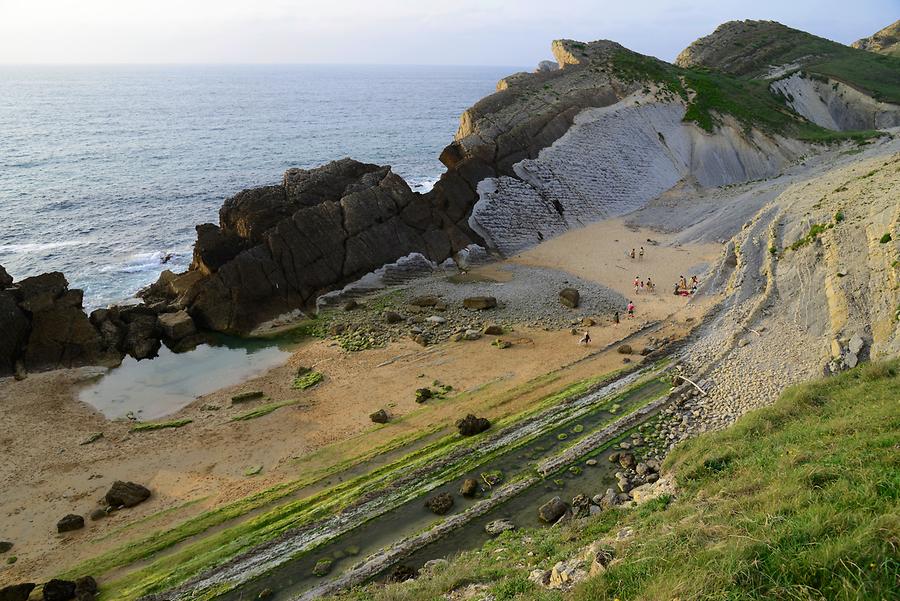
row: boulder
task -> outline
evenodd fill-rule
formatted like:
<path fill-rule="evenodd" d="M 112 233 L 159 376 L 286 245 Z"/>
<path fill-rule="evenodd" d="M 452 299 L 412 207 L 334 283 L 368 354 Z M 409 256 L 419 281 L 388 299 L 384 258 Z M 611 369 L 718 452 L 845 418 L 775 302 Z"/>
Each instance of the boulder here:
<path fill-rule="evenodd" d="M 504 330 L 501 326 L 497 325 L 487 325 L 482 331 L 484 335 L 493 336 L 498 336 L 504 334 Z"/>
<path fill-rule="evenodd" d="M 426 500 L 425 507 L 437 515 L 445 515 L 451 510 L 454 504 L 453 496 L 449 493 L 446 492 L 440 493 Z"/>
<path fill-rule="evenodd" d="M 852 336 L 848 344 L 848 348 L 849 352 L 858 355 L 864 346 L 864 342 L 862 338 L 858 334 Z"/>
<path fill-rule="evenodd" d="M 440 298 L 434 295 L 422 295 L 414 298 L 409 301 L 409 304 L 414 306 L 421 307 L 434 307 L 440 303 Z"/>
<path fill-rule="evenodd" d="M 96 580 L 91 576 L 86 576 L 75 579 L 75 597 L 77 601 L 93 601 L 99 590 Z"/>
<path fill-rule="evenodd" d="M 471 341 L 480 339 L 483 335 L 477 330 L 469 329 L 464 332 L 463 337 L 466 341 L 467 340 Z"/>
<path fill-rule="evenodd" d="M 33 583 L 21 583 L 23 584 L 11 585 L 0 588 L 0 601 L 27 601 L 31 593 L 37 585 Z"/>
<path fill-rule="evenodd" d="M 63 533 L 81 529 L 84 528 L 84 519 L 81 515 L 70 514 L 63 517 L 57 524 L 57 529 L 58 533 Z"/>
<path fill-rule="evenodd" d="M 196 333 L 196 328 L 193 320 L 187 312 L 183 309 L 173 313 L 164 313 L 158 316 L 159 325 L 165 338 L 171 341 L 178 341 L 183 339 Z"/>
<path fill-rule="evenodd" d="M 621 354 L 626 354 L 626 355 L 634 353 L 632 347 L 628 344 L 622 344 L 617 347 L 617 352 Z"/>
<path fill-rule="evenodd" d="M 75 598 L 76 590 L 76 582 L 56 579 L 52 579 L 43 585 L 43 597 L 44 601 L 68 601 Z"/>
<path fill-rule="evenodd" d="M 578 307 L 580 302 L 580 294 L 577 289 L 569 287 L 561 290 L 558 295 L 561 304 L 571 309 L 574 309 Z"/>
<path fill-rule="evenodd" d="M 496 298 L 491 296 L 474 296 L 472 297 L 468 297 L 463 300 L 463 306 L 468 309 L 473 310 L 484 310 L 494 308 L 497 306 Z"/>
<path fill-rule="evenodd" d="M 486 418 L 479 418 L 472 414 L 468 414 L 466 417 L 457 421 L 456 425 L 460 434 L 464 436 L 470 436 L 478 434 L 489 429 L 491 425 L 490 421 Z"/>
<path fill-rule="evenodd" d="M 312 574 L 317 577 L 323 577 L 327 575 L 331 570 L 333 563 L 333 559 L 329 558 L 325 558 L 318 560 L 314 567 L 313 566 Z"/>
<path fill-rule="evenodd" d="M 125 324 L 125 333 L 122 345 L 125 352 L 138 360 L 147 359 L 156 357 L 161 346 L 160 335 L 156 314 L 148 309 L 146 311 L 130 307 L 128 312 L 122 312 L 121 317 Z"/>
<path fill-rule="evenodd" d="M 12 542 L 0 540 L 0 554 L 6 553 L 12 549 L 14 545 Z"/>
<path fill-rule="evenodd" d="M 484 529 L 486 533 L 492 536 L 496 536 L 504 532 L 517 529 L 514 523 L 507 519 L 498 519 L 490 522 L 485 525 Z"/>
<path fill-rule="evenodd" d="M 107 504 L 112 507 L 133 507 L 147 500 L 151 495 L 151 491 L 147 488 L 139 484 L 132 482 L 127 482 L 116 480 L 104 497 Z"/>
<path fill-rule="evenodd" d="M 539 507 L 538 511 L 538 515 L 541 521 L 551 524 L 555 523 L 567 513 L 569 509 L 568 506 L 558 495 Z"/>
<path fill-rule="evenodd" d="M 588 546 L 584 551 L 583 559 L 590 563 L 589 575 L 593 576 L 604 573 L 609 565 L 615 557 L 615 553 L 613 549 L 599 542 L 595 542 Z"/>
<path fill-rule="evenodd" d="M 429 388 L 420 388 L 415 391 L 415 402 L 420 404 L 425 402 L 433 397 L 433 391 Z"/>
<path fill-rule="evenodd" d="M 635 467 L 636 463 L 635 456 L 631 453 L 621 453 L 619 457 L 619 463 L 623 469 L 631 469 Z"/>
<path fill-rule="evenodd" d="M 375 423 L 382 424 L 388 423 L 390 419 L 388 412 L 384 409 L 380 409 L 374 412 L 369 416 L 371 421 Z"/>
<path fill-rule="evenodd" d="M 555 564 L 551 571 L 548 584 L 548 588 L 561 589 L 567 589 L 585 578 L 587 574 L 583 568 L 584 562 L 578 558 L 574 558 L 567 561 Z"/>
<path fill-rule="evenodd" d="M 463 481 L 459 492 L 463 497 L 470 498 L 474 497 L 478 495 L 480 491 L 480 487 L 479 483 L 476 479 L 472 478 L 468 478 Z"/>

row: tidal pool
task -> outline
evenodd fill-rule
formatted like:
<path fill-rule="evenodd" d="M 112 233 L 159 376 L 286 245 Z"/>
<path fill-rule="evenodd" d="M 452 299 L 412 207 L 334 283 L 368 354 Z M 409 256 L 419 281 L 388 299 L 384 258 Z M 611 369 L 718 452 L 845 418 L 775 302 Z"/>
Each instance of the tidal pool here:
<path fill-rule="evenodd" d="M 109 419 L 123 418 L 130 414 L 141 420 L 157 419 L 173 413 L 189 404 L 197 397 L 251 378 L 285 362 L 290 355 L 294 344 L 290 342 L 260 341 L 217 337 L 212 343 L 200 345 L 191 351 L 176 354 L 164 346 L 160 349 L 159 356 L 153 359 L 139 361 L 127 356 L 122 364 L 80 391 L 79 398 L 103 413 Z"/>

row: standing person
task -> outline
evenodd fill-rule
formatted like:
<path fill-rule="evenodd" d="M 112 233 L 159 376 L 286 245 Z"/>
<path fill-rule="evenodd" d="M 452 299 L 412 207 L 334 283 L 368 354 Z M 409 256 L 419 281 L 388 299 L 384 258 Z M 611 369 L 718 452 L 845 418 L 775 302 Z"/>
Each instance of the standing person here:
<path fill-rule="evenodd" d="M 629 318 L 633 318 L 634 316 L 635 306 L 632 301 L 629 300 L 626 308 Z"/>
<path fill-rule="evenodd" d="M 682 274 L 679 281 L 679 285 L 681 289 L 686 290 L 688 289 L 687 282 L 684 276 Z"/>
<path fill-rule="evenodd" d="M 585 346 L 589 345 L 591 341 L 591 337 L 590 336 L 589 331 L 585 331 L 585 332 L 582 338 L 580 339 L 579 344 Z"/>
<path fill-rule="evenodd" d="M 651 278 L 649 277 L 648 276 L 646 283 L 648 291 L 652 293 L 654 290 L 655 285 L 652 282 Z"/>
<path fill-rule="evenodd" d="M 620 323 L 620 319 L 619 312 L 617 311 L 615 311 L 614 316 L 614 324 L 617 325 Z"/>
<path fill-rule="evenodd" d="M 644 256 L 644 248 L 645 247 L 641 246 L 639 252 L 639 256 L 640 260 L 642 260 Z"/>
<path fill-rule="evenodd" d="M 642 279 L 640 283 L 640 288 L 642 292 L 643 292 L 645 285 L 644 281 Z"/>
<path fill-rule="evenodd" d="M 638 276 L 635 276 L 633 283 L 635 293 L 637 293 L 639 289 L 639 285 L 640 281 Z"/>
<path fill-rule="evenodd" d="M 630 257 L 632 260 L 635 259 L 635 249 L 633 248 L 630 253 Z"/>

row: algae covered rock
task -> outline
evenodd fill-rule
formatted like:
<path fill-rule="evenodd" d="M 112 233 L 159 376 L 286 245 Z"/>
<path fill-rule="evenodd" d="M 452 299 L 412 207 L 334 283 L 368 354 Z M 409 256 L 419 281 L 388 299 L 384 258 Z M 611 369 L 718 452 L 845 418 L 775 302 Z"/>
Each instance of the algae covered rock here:
<path fill-rule="evenodd" d="M 382 424 L 389 423 L 390 417 L 385 409 L 379 409 L 378 411 L 374 412 L 369 416 L 371 421 L 375 423 Z"/>
<path fill-rule="evenodd" d="M 454 504 L 453 496 L 449 493 L 445 492 L 444 493 L 440 493 L 428 499 L 425 504 L 426 508 L 438 515 L 445 515 L 451 510 Z"/>
<path fill-rule="evenodd" d="M 317 577 L 323 577 L 327 575 L 331 570 L 333 565 L 333 559 L 329 558 L 325 558 L 318 560 L 314 567 L 313 566 L 312 574 Z"/>
<path fill-rule="evenodd" d="M 460 434 L 464 436 L 472 436 L 488 430 L 491 425 L 490 421 L 486 418 L 481 418 L 477 417 L 473 414 L 468 414 L 466 417 L 457 421 L 456 425 Z"/>

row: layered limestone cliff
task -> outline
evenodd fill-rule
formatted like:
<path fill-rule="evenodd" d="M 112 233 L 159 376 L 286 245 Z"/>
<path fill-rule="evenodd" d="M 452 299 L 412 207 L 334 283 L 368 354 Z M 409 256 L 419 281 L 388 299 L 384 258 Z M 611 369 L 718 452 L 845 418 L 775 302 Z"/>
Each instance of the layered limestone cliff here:
<path fill-rule="evenodd" d="M 807 77 L 801 71 L 773 82 L 770 87 L 775 92 L 781 94 L 791 109 L 816 124 L 831 130 L 848 131 L 890 128 L 900 125 L 900 106 L 879 101 L 839 81 L 822 77 Z"/>

